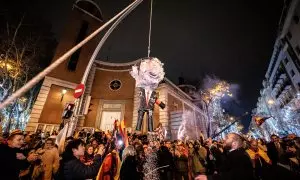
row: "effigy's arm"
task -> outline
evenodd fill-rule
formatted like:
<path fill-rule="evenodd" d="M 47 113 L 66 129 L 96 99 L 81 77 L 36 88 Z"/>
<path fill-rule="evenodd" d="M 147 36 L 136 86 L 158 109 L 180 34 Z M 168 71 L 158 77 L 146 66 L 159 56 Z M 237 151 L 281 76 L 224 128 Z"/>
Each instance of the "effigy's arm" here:
<path fill-rule="evenodd" d="M 157 99 L 155 103 L 158 105 L 159 105 L 160 108 L 163 109 L 166 107 L 165 103 L 164 103 Z"/>

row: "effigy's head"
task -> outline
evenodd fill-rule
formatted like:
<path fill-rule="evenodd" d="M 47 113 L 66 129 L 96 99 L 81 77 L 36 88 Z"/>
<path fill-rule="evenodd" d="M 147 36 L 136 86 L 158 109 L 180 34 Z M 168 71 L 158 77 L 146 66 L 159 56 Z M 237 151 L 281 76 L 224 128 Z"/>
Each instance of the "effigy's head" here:
<path fill-rule="evenodd" d="M 153 90 L 157 88 L 159 84 L 163 79 L 165 74 L 163 67 L 163 64 L 159 59 L 151 57 L 150 58 L 144 59 L 142 59 L 138 65 L 134 65 L 132 68 L 132 71 L 130 71 L 131 76 L 136 80 L 136 87 L 138 87 L 146 89 L 151 89 Z"/>

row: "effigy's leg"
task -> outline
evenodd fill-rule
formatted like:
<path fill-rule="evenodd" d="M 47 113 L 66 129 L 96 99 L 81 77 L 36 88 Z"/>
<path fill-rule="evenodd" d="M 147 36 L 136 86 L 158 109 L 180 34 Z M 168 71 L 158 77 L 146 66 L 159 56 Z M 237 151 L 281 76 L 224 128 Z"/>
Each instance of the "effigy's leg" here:
<path fill-rule="evenodd" d="M 141 109 L 139 109 L 138 112 L 138 118 L 136 126 L 136 131 L 141 131 L 142 124 L 145 111 Z"/>
<path fill-rule="evenodd" d="M 148 132 L 153 132 L 153 110 L 148 110 L 147 113 L 148 128 Z"/>

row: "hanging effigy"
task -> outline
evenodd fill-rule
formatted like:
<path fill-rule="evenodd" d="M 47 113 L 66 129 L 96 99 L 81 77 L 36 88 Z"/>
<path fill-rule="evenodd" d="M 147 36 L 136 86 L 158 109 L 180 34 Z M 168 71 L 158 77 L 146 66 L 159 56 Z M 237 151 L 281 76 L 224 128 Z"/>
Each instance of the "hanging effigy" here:
<path fill-rule="evenodd" d="M 163 67 L 163 63 L 158 59 L 153 57 L 149 57 L 141 60 L 138 64 L 133 66 L 130 73 L 132 77 L 136 80 L 136 87 L 140 88 L 140 94 L 139 92 L 140 101 L 140 105 L 138 111 L 138 116 L 136 128 L 137 131 L 141 131 L 143 120 L 145 113 L 147 114 L 147 118 L 148 132 L 153 132 L 153 115 L 155 104 L 159 105 L 160 108 L 164 109 L 165 105 L 163 102 L 159 101 L 157 92 L 155 91 L 159 84 L 164 78 L 165 73 Z"/>

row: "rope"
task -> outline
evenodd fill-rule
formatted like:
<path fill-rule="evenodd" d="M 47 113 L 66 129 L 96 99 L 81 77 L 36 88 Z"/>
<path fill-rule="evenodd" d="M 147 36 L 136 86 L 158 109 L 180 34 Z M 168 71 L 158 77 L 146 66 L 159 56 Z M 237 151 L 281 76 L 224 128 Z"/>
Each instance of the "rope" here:
<path fill-rule="evenodd" d="M 149 27 L 149 33 L 148 38 L 149 36 L 148 43 L 148 57 L 147 55 L 148 59 L 150 57 L 150 53 L 151 49 L 150 51 L 151 47 L 151 38 L 152 24 L 152 18 L 153 4 L 153 0 L 151 0 L 150 14 Z"/>
<path fill-rule="evenodd" d="M 4 108 L 30 89 L 46 76 L 48 74 L 58 66 L 62 63 L 70 56 L 80 48 L 93 38 L 98 34 L 105 28 L 120 16 L 125 12 L 132 6 L 138 2 L 139 1 L 134 1 L 133 3 L 128 6 L 123 10 L 95 31 L 78 44 L 72 48 L 63 55 L 60 57 L 45 69 L 33 78 L 23 86 L 6 99 L 5 101 L 0 104 L 0 109 Z"/>

